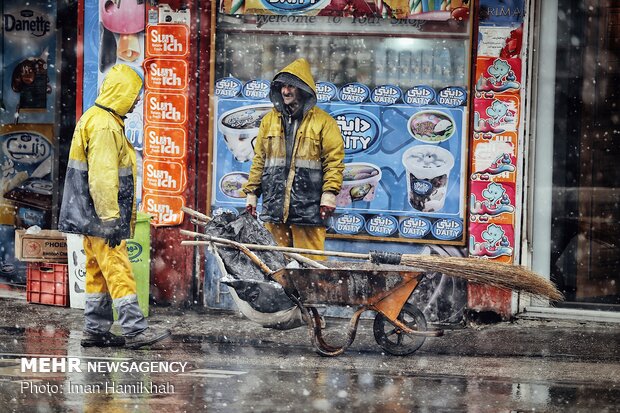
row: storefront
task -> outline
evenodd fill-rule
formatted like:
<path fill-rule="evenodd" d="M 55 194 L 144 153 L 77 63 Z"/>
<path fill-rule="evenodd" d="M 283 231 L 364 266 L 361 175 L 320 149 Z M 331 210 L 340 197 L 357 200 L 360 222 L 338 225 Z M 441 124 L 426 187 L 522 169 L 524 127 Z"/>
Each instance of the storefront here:
<path fill-rule="evenodd" d="M 185 206 L 211 214 L 242 211 L 245 204 L 240 192 L 251 164 L 256 126 L 271 105 L 267 93 L 274 74 L 297 57 L 309 60 L 318 89 L 318 105 L 335 118 L 345 139 L 345 184 L 328 234 L 327 249 L 354 252 L 374 250 L 473 257 L 525 265 L 557 283 L 567 298 L 564 303 L 539 302 L 517 294 L 475 285 L 439 274 L 429 276 L 414 297 L 431 323 L 461 323 L 469 311 L 494 314 L 504 320 L 523 310 L 529 315 L 614 318 L 620 295 L 614 270 L 619 259 L 615 247 L 619 213 L 613 138 L 618 123 L 613 86 L 617 77 L 618 9 L 603 1 L 581 6 L 577 2 L 467 1 L 291 2 L 244 1 L 213 4 L 174 1 L 155 3 L 83 0 L 77 3 L 77 15 L 84 34 L 79 40 L 77 116 L 94 101 L 98 84 L 113 63 L 127 63 L 145 75 L 144 105 L 127 122 L 127 134 L 138 151 L 141 167 L 140 209 L 152 215 L 152 294 L 158 302 L 202 302 L 212 308 L 233 308 L 205 251 L 180 247 L 179 228 L 194 229 L 181 208 Z M 62 139 L 53 158 L 60 171 L 68 149 L 68 139 Z M 61 93 L 57 97 L 63 110 L 47 112 L 75 121 L 64 100 L 72 96 Z M 3 35 L 5 70 L 9 35 L 6 3 Z M 415 160 L 434 159 L 422 173 Z M 55 199 L 49 205 L 58 206 L 58 178 L 53 178 Z M 2 97 L 11 87 L 5 78 Z M 8 141 L 13 130 L 6 130 L 2 138 Z M 51 207 L 49 227 L 56 225 Z M 50 78 L 52 89 L 60 82 Z M 3 119 L 3 128 L 14 122 Z M 16 225 L 8 220 L 2 228 Z"/>

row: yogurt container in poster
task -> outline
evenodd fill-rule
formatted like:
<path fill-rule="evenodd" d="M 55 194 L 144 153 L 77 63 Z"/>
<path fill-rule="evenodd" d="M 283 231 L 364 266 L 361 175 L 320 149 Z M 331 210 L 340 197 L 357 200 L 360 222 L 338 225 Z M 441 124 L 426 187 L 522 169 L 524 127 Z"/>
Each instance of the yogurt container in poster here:
<path fill-rule="evenodd" d="M 449 176 L 455 162 L 454 157 L 448 150 L 434 145 L 417 145 L 406 150 L 403 155 L 402 160 L 404 166 L 407 172 L 407 179 L 408 197 L 411 207 L 419 211 L 426 212 L 438 212 L 443 208 L 445 201 Z"/>
<path fill-rule="evenodd" d="M 222 114 L 218 120 L 218 128 L 223 135 L 226 145 L 237 161 L 242 162 L 251 161 L 254 156 L 254 142 L 257 136 L 261 120 L 273 107 L 271 104 L 260 104 L 258 105 L 244 106 L 230 110 Z"/>
<path fill-rule="evenodd" d="M 375 191 L 382 174 L 381 170 L 377 165 L 359 162 L 346 164 L 343 174 L 343 184 L 341 190 L 337 196 L 336 201 L 338 207 L 344 207 L 351 204 L 354 201 L 372 201 L 375 197 Z"/>
<path fill-rule="evenodd" d="M 243 172 L 236 171 L 227 174 L 223 176 L 219 183 L 220 189 L 225 195 L 231 198 L 245 198 L 245 193 L 243 193 L 242 189 L 248 179 L 248 174 Z"/>

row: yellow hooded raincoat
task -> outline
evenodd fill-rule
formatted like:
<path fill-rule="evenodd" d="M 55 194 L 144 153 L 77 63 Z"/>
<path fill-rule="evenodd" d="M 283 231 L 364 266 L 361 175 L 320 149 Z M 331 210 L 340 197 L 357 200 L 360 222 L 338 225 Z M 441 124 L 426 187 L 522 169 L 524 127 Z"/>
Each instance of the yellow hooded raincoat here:
<path fill-rule="evenodd" d="M 302 225 L 325 225 L 320 217 L 319 208 L 322 194 L 328 192 L 336 194 L 340 191 L 342 183 L 344 148 L 342 136 L 335 120 L 327 113 L 316 106 L 316 87 L 308 62 L 304 59 L 297 59 L 274 76 L 270 96 L 275 108 L 265 116 L 261 122 L 255 146 L 255 155 L 244 190 L 246 194 L 262 195 L 263 201 L 261 219 L 266 222 Z M 304 91 L 306 99 L 303 103 L 303 117 L 294 137 L 292 156 L 287 161 L 286 152 L 286 137 L 283 121 L 283 105 L 280 87 L 276 84 L 280 78 L 283 83 L 294 82 L 295 86 Z"/>
<path fill-rule="evenodd" d="M 124 238 L 132 238 L 135 223 L 136 209 L 135 201 L 136 171 L 136 155 L 133 146 L 126 138 L 124 131 L 124 117 L 132 107 L 142 89 L 142 80 L 136 72 L 126 65 L 116 65 L 109 71 L 104 80 L 94 106 L 87 110 L 76 125 L 71 145 L 59 221 L 59 231 L 103 237 L 101 222 L 118 220 L 119 224 L 118 230 Z"/>

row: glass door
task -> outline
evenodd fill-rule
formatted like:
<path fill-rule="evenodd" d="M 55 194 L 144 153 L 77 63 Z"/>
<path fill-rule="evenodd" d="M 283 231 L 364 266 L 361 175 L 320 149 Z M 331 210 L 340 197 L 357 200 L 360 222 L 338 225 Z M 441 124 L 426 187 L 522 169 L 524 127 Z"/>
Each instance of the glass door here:
<path fill-rule="evenodd" d="M 566 300 L 555 307 L 615 311 L 620 311 L 620 292 L 618 270 L 620 266 L 620 197 L 618 160 L 620 155 L 618 140 L 620 132 L 619 99 L 617 85 L 620 78 L 620 8 L 615 1 L 590 1 L 560 0 L 547 2 L 542 6 L 537 107 L 535 141 L 535 171 L 532 185 L 533 203 L 532 213 L 533 227 L 532 257 L 534 269 L 549 276 L 565 294 Z"/>

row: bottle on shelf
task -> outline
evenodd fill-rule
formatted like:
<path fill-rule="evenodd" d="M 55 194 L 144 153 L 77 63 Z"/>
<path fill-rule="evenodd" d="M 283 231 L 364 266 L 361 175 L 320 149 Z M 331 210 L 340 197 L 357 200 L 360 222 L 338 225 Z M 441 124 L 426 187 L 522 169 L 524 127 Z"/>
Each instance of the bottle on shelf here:
<path fill-rule="evenodd" d="M 467 66 L 465 44 L 459 42 L 452 50 L 452 54 L 451 54 L 453 66 L 453 84 L 456 86 L 466 87 Z"/>
<path fill-rule="evenodd" d="M 386 64 L 387 74 L 386 83 L 393 85 L 397 85 L 399 80 L 399 72 L 398 74 L 399 66 L 399 53 L 395 49 L 389 48 L 386 51 Z"/>
<path fill-rule="evenodd" d="M 420 75 L 420 84 L 428 86 L 432 86 L 433 54 L 433 49 L 421 49 L 420 68 L 421 66 Z"/>
<path fill-rule="evenodd" d="M 431 83 L 433 87 L 438 88 L 446 87 L 452 84 L 452 77 L 450 65 L 451 65 L 450 56 L 448 50 L 445 45 L 438 45 L 433 50 L 433 60 L 432 79 Z"/>
<path fill-rule="evenodd" d="M 317 70 L 317 76 L 319 80 L 325 81 L 329 81 L 331 72 L 330 51 L 329 40 L 327 37 L 323 37 L 321 40 L 318 52 L 319 52 L 319 62 Z"/>
<path fill-rule="evenodd" d="M 411 68 L 412 52 L 408 50 L 403 51 L 399 52 L 398 59 L 398 86 L 404 91 L 408 89 L 413 86 L 410 72 Z"/>
<path fill-rule="evenodd" d="M 375 50 L 375 57 L 374 61 L 375 63 L 374 67 L 375 77 L 375 86 L 385 85 L 388 81 L 386 64 L 387 62 L 386 50 L 384 42 L 381 42 Z"/>
<path fill-rule="evenodd" d="M 262 78 L 263 71 L 262 66 L 263 60 L 261 54 L 262 54 L 257 35 L 250 35 L 248 38 L 247 49 L 246 51 L 247 55 L 246 60 L 249 64 L 246 63 L 248 74 L 250 78 L 255 79 Z"/>
<path fill-rule="evenodd" d="M 423 55 L 422 50 L 413 50 L 411 56 L 411 63 L 409 72 L 410 74 L 410 84 L 413 86 L 423 84 L 422 79 L 422 61 Z"/>
<path fill-rule="evenodd" d="M 357 62 L 357 81 L 371 87 L 374 82 L 373 70 L 374 64 L 374 57 L 373 52 L 374 48 L 369 45 L 368 39 L 361 38 L 352 39 L 353 42 L 351 50 L 351 54 L 353 58 L 356 58 Z"/>

